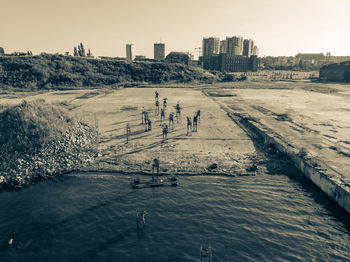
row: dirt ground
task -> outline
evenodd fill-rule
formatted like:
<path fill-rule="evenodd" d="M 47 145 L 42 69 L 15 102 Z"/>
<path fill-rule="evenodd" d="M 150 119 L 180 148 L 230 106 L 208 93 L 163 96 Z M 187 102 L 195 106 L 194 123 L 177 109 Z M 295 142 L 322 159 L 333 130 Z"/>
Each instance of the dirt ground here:
<path fill-rule="evenodd" d="M 97 126 L 99 130 L 101 155 L 97 166 L 90 168 L 97 169 L 131 172 L 150 172 L 153 158 L 160 159 L 161 173 L 219 173 L 235 175 L 249 174 L 248 169 L 261 158 L 249 137 L 227 116 L 227 112 L 245 114 L 277 134 L 287 143 L 316 160 L 320 164 L 319 168 L 331 169 L 337 172 L 343 184 L 350 185 L 350 85 L 338 84 L 315 83 L 302 81 L 249 81 L 217 84 L 191 88 L 126 88 L 118 90 L 109 89 L 89 90 L 55 91 L 37 95 L 29 94 L 25 99 L 43 99 L 49 102 L 58 102 L 66 106 L 83 119 Z M 168 97 L 168 106 L 166 112 L 166 120 L 170 112 L 175 112 L 174 106 L 178 101 L 183 108 L 182 116 L 169 131 L 168 138 L 163 141 L 161 132 L 160 117 L 155 114 L 154 91 L 158 90 L 161 100 Z M 185 116 L 192 117 L 197 110 L 201 110 L 201 121 L 197 131 L 187 137 Z M 24 95 L 0 95 L 0 105 L 15 104 L 23 100 Z M 152 124 L 152 131 L 144 132 L 144 127 L 141 123 L 141 110 L 148 110 Z M 126 144 L 126 126 L 128 122 L 131 128 L 130 142 Z M 216 169 L 207 168 L 213 164 L 218 164 Z"/>
<path fill-rule="evenodd" d="M 200 89 L 176 88 L 165 88 L 161 89 L 149 88 L 126 88 L 119 90 L 96 90 L 62 91 L 51 92 L 27 97 L 26 100 L 43 99 L 48 102 L 58 102 L 71 108 L 73 112 L 82 118 L 97 126 L 100 134 L 100 141 L 99 145 L 101 153 L 97 166 L 91 167 L 93 169 L 129 172 L 151 172 L 152 160 L 157 157 L 160 161 L 160 172 L 171 174 L 179 173 L 183 174 L 220 173 L 230 175 L 249 175 L 249 168 L 259 158 L 251 140 L 227 115 L 213 100 L 202 93 Z M 155 93 L 158 89 L 161 103 L 163 98 L 167 98 L 168 103 L 165 115 L 166 119 L 165 123 L 169 124 L 168 116 L 171 112 L 175 112 L 175 106 L 178 101 L 183 109 L 179 121 L 175 117 L 173 127 L 169 128 L 168 138 L 163 141 L 160 117 L 155 111 Z M 193 117 L 197 110 L 201 110 L 201 117 L 197 132 L 186 133 L 186 116 Z M 141 121 L 142 110 L 147 111 L 152 122 L 152 130 L 145 132 L 145 128 Z M 0 99 L 0 104 L 17 104 L 24 98 L 12 98 L 4 97 Z M 130 126 L 131 132 L 130 140 L 126 144 L 126 128 L 127 122 Z M 218 168 L 212 168 L 215 163 Z"/>
<path fill-rule="evenodd" d="M 307 154 L 307 157 L 314 160 L 319 169 L 335 171 L 339 176 L 340 184 L 350 187 L 350 85 L 341 84 L 276 82 L 274 86 L 280 86 L 280 89 L 272 88 L 251 89 L 245 88 L 209 89 L 206 92 L 217 102 L 223 106 L 227 112 L 243 114 L 250 117 L 260 124 L 273 132 L 287 144 L 291 144 L 295 148 Z"/>

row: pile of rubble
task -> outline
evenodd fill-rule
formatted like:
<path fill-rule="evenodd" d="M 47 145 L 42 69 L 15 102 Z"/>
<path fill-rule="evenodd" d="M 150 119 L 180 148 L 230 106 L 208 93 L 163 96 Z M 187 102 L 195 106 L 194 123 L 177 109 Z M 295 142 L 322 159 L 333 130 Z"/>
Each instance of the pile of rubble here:
<path fill-rule="evenodd" d="M 96 144 L 97 136 L 97 132 L 84 123 L 78 122 L 63 133 L 44 146 L 37 152 L 32 154 L 26 153 L 22 154 L 17 152 L 10 158 L 7 156 L 1 159 L 10 159 L 9 161 L 1 161 L 0 180 L 0 188 L 20 188 L 26 185 L 74 170 L 76 170 L 94 161 L 97 154 Z M 0 155 L 5 154 L 7 152 L 1 152 Z"/>

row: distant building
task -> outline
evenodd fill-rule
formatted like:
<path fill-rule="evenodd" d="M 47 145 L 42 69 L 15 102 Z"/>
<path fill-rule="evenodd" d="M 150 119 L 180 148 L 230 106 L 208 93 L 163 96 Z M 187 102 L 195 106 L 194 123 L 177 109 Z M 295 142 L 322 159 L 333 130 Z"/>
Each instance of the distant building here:
<path fill-rule="evenodd" d="M 253 49 L 252 55 L 259 56 L 259 50 L 257 46 L 254 46 Z"/>
<path fill-rule="evenodd" d="M 203 38 L 202 45 L 203 58 L 204 57 L 209 57 L 213 55 L 219 54 L 220 48 L 220 39 L 217 37 L 210 37 L 208 38 Z"/>
<path fill-rule="evenodd" d="M 249 39 L 244 39 L 243 44 L 243 56 L 247 57 L 251 57 L 249 56 L 253 55 L 254 49 L 254 44 L 253 40 Z"/>
<path fill-rule="evenodd" d="M 227 40 L 224 40 L 220 41 L 220 54 L 226 54 L 227 52 Z"/>
<path fill-rule="evenodd" d="M 154 59 L 157 60 L 164 60 L 165 58 L 165 44 L 163 43 L 154 43 Z"/>
<path fill-rule="evenodd" d="M 165 61 L 171 63 L 180 63 L 188 65 L 190 63 L 191 59 L 190 55 L 188 53 L 180 52 L 171 52 L 166 56 Z"/>
<path fill-rule="evenodd" d="M 238 72 L 257 71 L 258 61 L 257 57 L 255 56 L 247 57 L 239 55 L 235 56 L 236 55 L 220 54 L 210 57 L 210 58 L 206 65 L 207 66 L 203 69 L 216 70 L 223 72 Z"/>
<path fill-rule="evenodd" d="M 146 56 L 142 55 L 136 55 L 134 60 L 137 61 L 143 61 L 147 60 Z"/>
<path fill-rule="evenodd" d="M 126 60 L 129 61 L 133 61 L 135 57 L 135 46 L 132 44 L 127 44 L 126 47 Z"/>
<path fill-rule="evenodd" d="M 235 37 L 228 37 L 226 38 L 227 42 L 227 54 L 232 56 L 233 55 L 243 55 L 243 37 L 237 36 L 233 36 Z"/>
<path fill-rule="evenodd" d="M 346 62 L 337 63 L 333 64 L 329 64 L 321 67 L 319 75 L 320 80 L 330 81 L 339 82 L 350 82 L 350 60 Z"/>

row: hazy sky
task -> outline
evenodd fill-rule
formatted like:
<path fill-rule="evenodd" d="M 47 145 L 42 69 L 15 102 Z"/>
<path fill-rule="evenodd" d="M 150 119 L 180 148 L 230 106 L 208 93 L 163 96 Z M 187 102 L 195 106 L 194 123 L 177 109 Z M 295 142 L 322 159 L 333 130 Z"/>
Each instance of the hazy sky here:
<path fill-rule="evenodd" d="M 87 47 L 91 48 L 92 54 L 100 56 L 116 56 L 125 57 L 125 43 L 133 43 L 136 47 L 136 54 L 143 55 L 153 58 L 153 43 L 162 40 L 166 45 L 166 54 L 172 51 L 187 51 L 194 52 L 196 47 L 201 47 L 202 37 L 217 36 L 222 39 L 228 36 L 240 35 L 246 38 L 252 38 L 258 46 L 261 56 L 268 55 L 278 56 L 283 55 L 295 55 L 299 53 L 323 53 L 330 52 L 334 55 L 350 55 L 350 0 L 0 0 L 0 46 L 4 47 L 6 53 L 31 50 L 35 54 L 42 52 L 57 53 L 72 52 L 74 46 L 81 42 Z"/>

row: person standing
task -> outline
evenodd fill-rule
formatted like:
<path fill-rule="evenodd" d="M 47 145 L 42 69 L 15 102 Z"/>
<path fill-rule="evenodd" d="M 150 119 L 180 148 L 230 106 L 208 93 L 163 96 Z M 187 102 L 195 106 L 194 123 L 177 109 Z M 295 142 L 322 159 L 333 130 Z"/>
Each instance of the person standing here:
<path fill-rule="evenodd" d="M 131 131 L 129 123 L 127 123 L 126 128 L 126 143 L 130 142 L 129 141 L 129 136 L 131 135 Z"/>
<path fill-rule="evenodd" d="M 192 123 L 190 117 L 187 116 L 186 119 L 187 117 L 187 131 L 186 135 L 188 136 L 190 133 L 191 130 L 192 132 Z"/>

